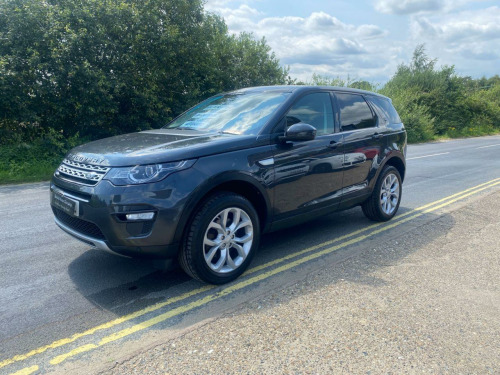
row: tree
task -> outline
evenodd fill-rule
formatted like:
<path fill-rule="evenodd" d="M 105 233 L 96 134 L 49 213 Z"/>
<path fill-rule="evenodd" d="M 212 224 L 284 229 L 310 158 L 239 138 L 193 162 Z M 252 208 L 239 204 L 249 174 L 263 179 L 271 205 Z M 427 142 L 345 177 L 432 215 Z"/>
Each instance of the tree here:
<path fill-rule="evenodd" d="M 454 66 L 443 66 L 439 69 L 435 68 L 436 61 L 426 56 L 424 45 L 418 45 L 414 51 L 412 60 L 409 65 L 401 64 L 394 75 L 381 90 L 382 94 L 391 97 L 395 106 L 407 127 L 411 141 L 421 141 L 429 139 L 435 134 L 440 135 L 446 135 L 450 130 L 464 127 L 471 119 L 471 113 L 465 104 L 467 92 L 464 88 L 464 81 L 455 74 Z M 419 116 L 415 116 L 418 112 Z"/>
<path fill-rule="evenodd" d="M 188 107 L 218 91 L 235 89 L 246 86 L 285 83 L 288 78 L 288 70 L 282 68 L 264 39 L 256 41 L 250 34 L 230 35 L 224 22 L 220 17 L 204 12 L 202 0 L 5 0 L 0 3 L 0 128 L 0 142 L 19 140 L 16 133 L 26 138 L 36 137 L 52 128 L 69 136 L 78 133 L 83 136 L 93 138 L 161 126 Z"/>

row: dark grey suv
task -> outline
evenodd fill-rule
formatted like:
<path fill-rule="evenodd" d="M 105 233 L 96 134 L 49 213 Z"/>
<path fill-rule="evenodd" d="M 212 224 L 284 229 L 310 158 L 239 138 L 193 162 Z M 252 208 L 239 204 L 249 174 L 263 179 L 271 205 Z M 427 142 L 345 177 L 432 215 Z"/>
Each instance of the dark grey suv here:
<path fill-rule="evenodd" d="M 68 154 L 54 174 L 51 184 L 51 203 L 56 223 L 65 231 L 89 245 L 126 256 L 179 260 L 184 270 L 193 277 L 211 283 L 225 283 L 238 277 L 248 266 L 258 246 L 261 233 L 279 229 L 325 214 L 359 205 L 370 219 L 380 221 L 391 220 L 399 207 L 405 170 L 406 132 L 389 98 L 366 91 L 329 87 L 282 86 L 250 88 L 214 96 L 195 106 L 161 129 L 123 135 L 100 140 L 77 147 Z"/>

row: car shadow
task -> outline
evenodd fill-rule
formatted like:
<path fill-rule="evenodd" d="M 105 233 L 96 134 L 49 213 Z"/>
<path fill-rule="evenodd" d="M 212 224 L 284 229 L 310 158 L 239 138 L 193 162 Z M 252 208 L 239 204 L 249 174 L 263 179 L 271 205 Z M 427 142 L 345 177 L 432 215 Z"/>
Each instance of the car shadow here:
<path fill-rule="evenodd" d="M 187 276 L 179 267 L 175 265 L 168 270 L 158 270 L 152 261 L 133 259 L 116 256 L 97 250 L 90 250 L 83 253 L 69 264 L 68 273 L 78 292 L 94 305 L 120 316 L 197 289 L 205 285 Z M 360 207 L 325 216 L 309 222 L 262 236 L 261 245 L 249 269 L 265 265 L 269 262 L 278 261 L 285 256 L 334 240 L 339 237 L 360 230 L 366 229 L 374 223 L 364 217 Z M 331 255 L 339 262 L 362 252 L 365 246 L 350 246 Z M 402 249 L 391 254 L 393 262 L 413 251 L 414 249 Z M 399 215 L 405 214 L 409 209 L 401 206 Z M 374 281 L 367 278 L 367 282 L 373 285 Z M 433 214 L 426 214 L 427 221 Z M 215 290 L 221 290 L 225 286 L 219 286 Z M 301 273 L 301 268 L 297 267 L 297 272 Z M 357 275 L 356 280 L 363 280 Z M 280 264 L 293 261 L 292 259 Z M 430 242 L 433 238 L 427 238 Z"/>
<path fill-rule="evenodd" d="M 154 262 L 149 260 L 127 258 L 92 249 L 83 253 L 69 265 L 68 272 L 79 293 L 80 293 L 93 304 L 103 309 L 114 312 L 119 316 L 142 308 L 181 292 L 182 291 L 169 291 L 192 280 L 179 267 L 173 266 L 167 270 L 158 269 Z"/>

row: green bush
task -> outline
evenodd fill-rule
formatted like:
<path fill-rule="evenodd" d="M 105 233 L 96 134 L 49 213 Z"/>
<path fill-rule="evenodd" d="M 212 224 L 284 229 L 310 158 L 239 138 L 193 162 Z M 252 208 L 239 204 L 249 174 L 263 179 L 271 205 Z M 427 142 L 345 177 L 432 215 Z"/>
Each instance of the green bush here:
<path fill-rule="evenodd" d="M 416 104 L 411 106 L 403 106 L 399 113 L 407 131 L 408 141 L 410 143 L 416 143 L 423 142 L 434 139 L 435 133 L 433 125 L 434 121 L 429 114 L 427 109 L 427 107 Z"/>
<path fill-rule="evenodd" d="M 454 67 L 444 66 L 439 69 L 435 67 L 436 61 L 429 58 L 425 53 L 424 45 L 420 45 L 415 50 L 411 63 L 407 65 L 401 64 L 392 78 L 379 92 L 391 98 L 395 107 L 407 129 L 409 142 L 421 142 L 434 139 L 438 137 L 453 137 L 476 136 L 496 133 L 500 131 L 499 103 L 500 99 L 500 80 L 497 76 L 490 79 L 473 80 L 469 77 L 461 77 L 456 75 Z M 477 86 L 480 81 L 482 86 Z"/>

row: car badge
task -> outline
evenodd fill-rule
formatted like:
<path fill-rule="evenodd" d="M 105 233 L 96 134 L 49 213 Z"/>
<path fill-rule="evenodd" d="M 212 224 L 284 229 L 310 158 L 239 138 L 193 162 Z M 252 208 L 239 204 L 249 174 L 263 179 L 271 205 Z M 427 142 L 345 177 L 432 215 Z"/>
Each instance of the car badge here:
<path fill-rule="evenodd" d="M 90 180 L 94 180 L 97 176 L 98 178 L 98 174 L 94 172 L 87 172 L 89 173 L 85 173 L 85 178 Z"/>

